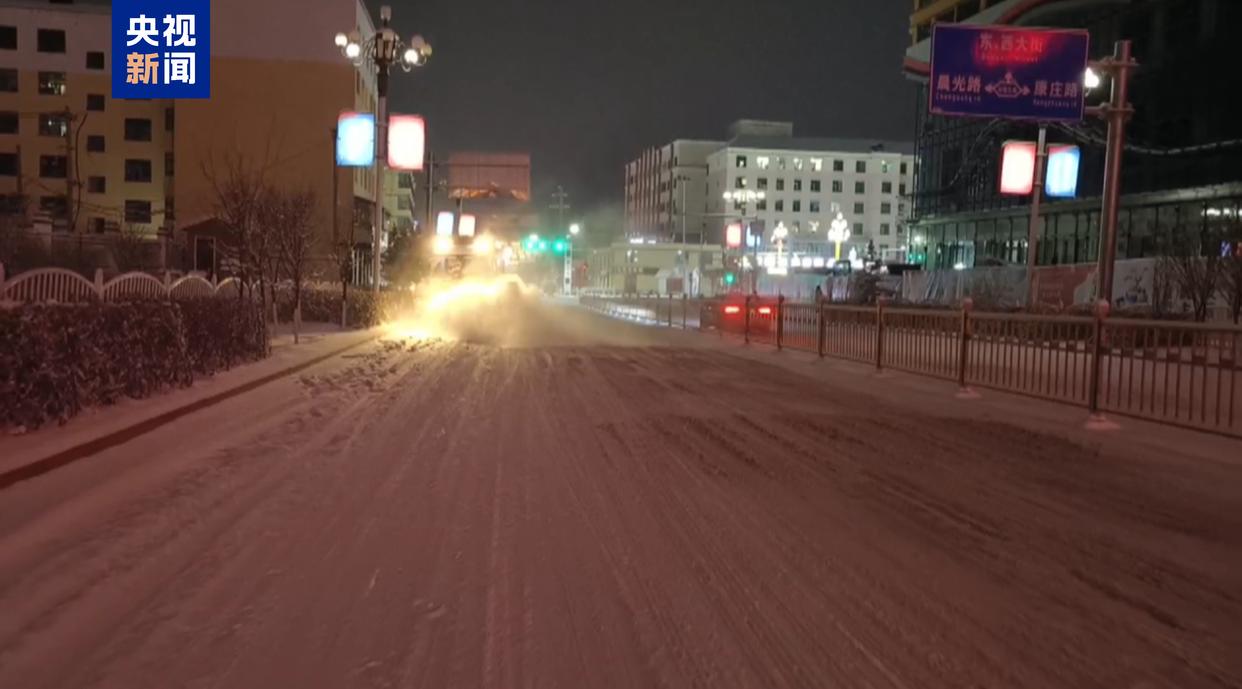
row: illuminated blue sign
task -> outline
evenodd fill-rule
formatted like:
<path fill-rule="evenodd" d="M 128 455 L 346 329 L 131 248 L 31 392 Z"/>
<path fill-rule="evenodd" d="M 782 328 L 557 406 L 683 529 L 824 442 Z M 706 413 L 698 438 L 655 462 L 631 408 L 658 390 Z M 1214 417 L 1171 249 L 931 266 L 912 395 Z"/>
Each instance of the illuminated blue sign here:
<path fill-rule="evenodd" d="M 113 0 L 111 10 L 112 97 L 119 99 L 204 99 L 210 97 L 210 31 L 211 25 L 209 0 Z"/>
<path fill-rule="evenodd" d="M 936 114 L 1050 121 L 1082 121 L 1084 109 L 1084 79 L 1087 65 L 1089 38 L 1086 30 L 1034 29 L 941 23 L 933 27 L 929 89 L 929 110 Z"/>
<path fill-rule="evenodd" d="M 1059 198 L 1071 198 L 1076 196 L 1080 158 L 1080 150 L 1077 146 L 1067 145 L 1054 145 L 1049 148 L 1045 184 L 1045 192 L 1047 196 Z"/>
<path fill-rule="evenodd" d="M 375 162 L 375 141 L 376 131 L 374 115 L 367 113 L 343 112 L 338 119 L 336 149 L 337 165 L 349 167 L 371 167 Z"/>

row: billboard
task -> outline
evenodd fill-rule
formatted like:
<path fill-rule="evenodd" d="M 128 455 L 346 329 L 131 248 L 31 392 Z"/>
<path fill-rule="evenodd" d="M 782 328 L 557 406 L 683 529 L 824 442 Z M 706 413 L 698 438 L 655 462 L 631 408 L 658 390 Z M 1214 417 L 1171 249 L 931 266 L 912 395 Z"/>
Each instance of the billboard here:
<path fill-rule="evenodd" d="M 446 163 L 449 194 L 455 198 L 477 199 L 486 198 L 501 198 L 527 201 L 530 197 L 530 155 L 525 153 L 455 152 L 449 154 Z"/>
<path fill-rule="evenodd" d="M 933 29 L 929 91 L 929 109 L 935 114 L 1071 122 L 1081 121 L 1084 113 L 1084 77 L 1088 62 L 1089 39 L 1086 30 L 1037 29 L 1015 28 L 987 25 L 937 24 Z"/>

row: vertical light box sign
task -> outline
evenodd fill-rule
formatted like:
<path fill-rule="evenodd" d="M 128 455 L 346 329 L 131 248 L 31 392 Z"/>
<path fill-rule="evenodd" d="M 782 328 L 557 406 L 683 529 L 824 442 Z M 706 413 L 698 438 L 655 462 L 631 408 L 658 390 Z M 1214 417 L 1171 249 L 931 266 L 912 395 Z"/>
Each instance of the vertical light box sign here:
<path fill-rule="evenodd" d="M 1036 147 L 1034 143 L 1018 141 L 1010 141 L 1003 144 L 1000 189 L 1001 194 L 1016 195 L 1028 195 L 1032 192 L 1034 185 L 1034 174 L 1036 154 Z"/>
<path fill-rule="evenodd" d="M 452 236 L 454 228 L 454 214 L 450 211 L 442 211 L 437 214 L 436 227 L 436 236 Z"/>
<path fill-rule="evenodd" d="M 1049 197 L 1060 198 L 1071 198 L 1076 196 L 1081 153 L 1077 146 L 1069 145 L 1057 145 L 1049 148 L 1048 165 L 1045 184 L 1045 192 Z"/>
<path fill-rule="evenodd" d="M 368 167 L 373 165 L 375 160 L 375 119 L 373 114 L 346 111 L 339 115 L 337 129 L 336 152 L 337 165 L 347 167 Z"/>
<path fill-rule="evenodd" d="M 422 117 L 415 115 L 394 115 L 389 117 L 388 133 L 387 164 L 390 169 L 408 171 L 422 171 L 424 163 L 426 132 L 425 122 Z"/>

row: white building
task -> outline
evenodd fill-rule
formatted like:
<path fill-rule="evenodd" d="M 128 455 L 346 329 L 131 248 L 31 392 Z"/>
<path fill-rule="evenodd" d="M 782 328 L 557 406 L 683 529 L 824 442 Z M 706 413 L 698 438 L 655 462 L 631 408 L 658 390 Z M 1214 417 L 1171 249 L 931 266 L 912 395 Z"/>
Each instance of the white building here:
<path fill-rule="evenodd" d="M 663 241 L 689 241 L 697 244 L 716 223 L 704 215 L 707 204 L 706 191 L 707 157 L 725 145 L 722 141 L 676 140 L 666 145 L 647 149 L 636 159 L 626 165 L 625 228 L 627 237 L 658 238 Z"/>
<path fill-rule="evenodd" d="M 708 156 L 706 216 L 714 220 L 708 236 L 718 243 L 729 223 L 744 219 L 759 242 L 758 252 L 769 252 L 774 248 L 773 232 L 785 236 L 783 252 L 829 257 L 836 248 L 827 233 L 835 220 L 849 229 L 849 237 L 843 246 L 842 259 L 852 250 L 861 258 L 873 246 L 877 259 L 902 260 L 906 248 L 905 219 L 909 208 L 903 198 L 913 190 L 914 160 L 910 143 L 851 139 L 799 138 L 784 135 L 768 136 L 742 133 Z M 762 192 L 763 198 L 746 204 L 724 199 L 724 192 L 735 190 Z"/>

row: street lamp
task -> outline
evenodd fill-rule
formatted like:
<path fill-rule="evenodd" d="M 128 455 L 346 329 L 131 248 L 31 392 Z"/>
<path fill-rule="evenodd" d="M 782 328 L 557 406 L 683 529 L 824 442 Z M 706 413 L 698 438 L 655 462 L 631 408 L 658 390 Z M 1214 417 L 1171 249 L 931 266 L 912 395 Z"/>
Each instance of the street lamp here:
<path fill-rule="evenodd" d="M 374 34 L 364 37 L 357 29 L 335 35 L 334 43 L 346 57 L 360 69 L 367 67 L 375 70 L 377 80 L 376 145 L 375 167 L 376 187 L 372 234 L 372 268 L 373 272 L 372 291 L 378 293 L 380 281 L 380 248 L 383 229 L 384 165 L 386 150 L 388 79 L 390 70 L 395 64 L 406 72 L 425 63 L 432 53 L 431 46 L 419 35 L 413 36 L 407 45 L 391 27 L 391 8 L 386 5 L 380 8 L 380 27 Z"/>
<path fill-rule="evenodd" d="M 581 230 L 581 225 L 578 223 L 574 223 L 569 226 L 569 231 L 572 235 L 576 235 L 580 234 Z"/>

